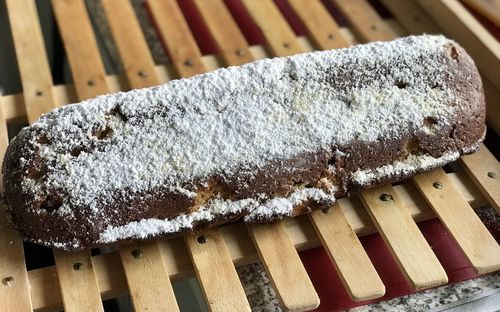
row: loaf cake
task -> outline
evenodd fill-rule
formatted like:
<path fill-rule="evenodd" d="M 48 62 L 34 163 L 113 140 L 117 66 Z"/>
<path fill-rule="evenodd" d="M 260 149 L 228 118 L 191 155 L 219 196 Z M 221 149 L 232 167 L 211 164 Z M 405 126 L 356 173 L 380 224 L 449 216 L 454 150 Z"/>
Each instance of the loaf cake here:
<path fill-rule="evenodd" d="M 161 86 L 106 95 L 53 110 L 22 131 L 10 142 L 3 165 L 3 175 L 8 212 L 14 225 L 27 241 L 70 251 L 116 243 L 177 235 L 241 219 L 245 222 L 268 222 L 305 213 L 330 206 L 336 199 L 382 183 L 395 182 L 455 160 L 461 155 L 476 151 L 485 134 L 485 103 L 480 77 L 472 59 L 458 44 L 441 36 L 425 36 L 404 37 L 391 42 L 379 42 L 343 49 L 261 60 L 242 66 L 225 68 L 186 79 L 175 80 Z"/>

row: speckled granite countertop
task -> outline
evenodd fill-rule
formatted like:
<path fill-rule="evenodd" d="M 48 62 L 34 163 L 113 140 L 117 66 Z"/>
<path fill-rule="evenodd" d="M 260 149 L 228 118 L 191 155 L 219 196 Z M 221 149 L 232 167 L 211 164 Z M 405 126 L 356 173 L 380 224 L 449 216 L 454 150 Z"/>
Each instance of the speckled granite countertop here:
<path fill-rule="evenodd" d="M 483 293 L 500 288 L 500 272 L 495 273 L 455 284 L 440 287 L 409 295 L 396 298 L 390 300 L 349 309 L 348 311 L 359 311 L 363 312 L 380 311 L 428 311 L 438 307 Z M 239 268 L 238 273 L 253 311 L 264 312 L 279 311 L 283 311 L 266 273 L 262 265 L 259 263 Z"/>

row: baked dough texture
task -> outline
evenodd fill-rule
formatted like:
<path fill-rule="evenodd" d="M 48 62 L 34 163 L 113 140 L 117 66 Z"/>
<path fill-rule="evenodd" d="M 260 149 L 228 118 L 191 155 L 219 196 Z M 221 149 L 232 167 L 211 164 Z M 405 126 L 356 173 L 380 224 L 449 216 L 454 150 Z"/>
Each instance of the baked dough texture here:
<path fill-rule="evenodd" d="M 343 49 L 261 60 L 242 66 L 225 68 L 187 79 L 175 80 L 161 86 L 106 95 L 56 109 L 22 130 L 10 143 L 2 166 L 8 212 L 16 228 L 27 241 L 66 250 L 77 250 L 114 243 L 178 235 L 241 219 L 247 222 L 267 222 L 327 207 L 339 198 L 379 184 L 399 181 L 420 172 L 441 166 L 477 149 L 485 134 L 485 102 L 480 77 L 472 59 L 458 44 L 441 36 L 425 36 L 404 37 L 391 42 L 377 42 Z"/>

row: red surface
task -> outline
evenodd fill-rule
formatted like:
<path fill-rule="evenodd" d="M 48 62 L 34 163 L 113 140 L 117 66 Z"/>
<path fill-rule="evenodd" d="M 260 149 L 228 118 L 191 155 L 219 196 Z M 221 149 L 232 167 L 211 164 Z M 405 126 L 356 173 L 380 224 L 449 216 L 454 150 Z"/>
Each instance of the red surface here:
<path fill-rule="evenodd" d="M 177 0 L 180 8 L 199 47 L 202 54 L 218 54 L 218 48 L 213 38 L 195 4 L 193 0 Z"/>
<path fill-rule="evenodd" d="M 299 253 L 301 258 L 320 298 L 322 304 L 314 311 L 337 311 L 406 295 L 414 292 L 407 283 L 382 239 L 379 234 L 373 234 L 361 238 L 362 243 L 383 282 L 386 287 L 386 293 L 384 297 L 373 300 L 361 302 L 354 302 L 348 296 L 335 270 L 323 248 L 318 248 Z M 473 278 L 478 276 L 461 252 L 452 238 L 438 219 L 432 219 L 418 224 L 421 231 L 443 266 L 449 278 L 449 283 L 455 283 Z M 498 231 L 493 233 L 498 242 L 500 237 Z"/>

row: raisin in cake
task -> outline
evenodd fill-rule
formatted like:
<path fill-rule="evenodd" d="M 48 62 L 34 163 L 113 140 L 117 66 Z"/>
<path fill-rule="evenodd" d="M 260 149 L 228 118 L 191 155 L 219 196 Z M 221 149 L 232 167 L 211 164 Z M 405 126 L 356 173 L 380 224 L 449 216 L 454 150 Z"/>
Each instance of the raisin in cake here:
<path fill-rule="evenodd" d="M 378 42 L 331 51 L 309 53 L 288 57 L 262 60 L 238 67 L 231 67 L 186 79 L 175 80 L 161 86 L 106 95 L 54 110 L 20 132 L 11 142 L 2 165 L 8 211 L 14 224 L 26 240 L 56 248 L 75 250 L 118 242 L 176 235 L 240 219 L 249 222 L 265 222 L 301 214 L 330 205 L 338 198 L 378 184 L 402 180 L 418 172 L 441 166 L 477 149 L 485 134 L 485 107 L 481 80 L 474 62 L 458 44 L 441 36 L 412 36 L 385 43 Z"/>

